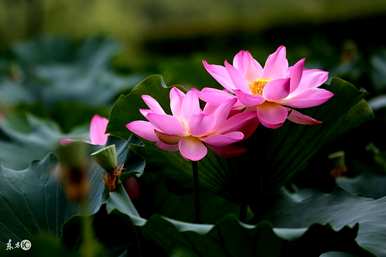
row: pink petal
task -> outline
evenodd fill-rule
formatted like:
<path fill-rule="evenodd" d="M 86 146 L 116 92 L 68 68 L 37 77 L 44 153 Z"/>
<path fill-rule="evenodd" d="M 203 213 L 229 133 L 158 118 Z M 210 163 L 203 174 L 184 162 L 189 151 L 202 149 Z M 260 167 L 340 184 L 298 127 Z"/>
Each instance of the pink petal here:
<path fill-rule="evenodd" d="M 211 114 L 216 111 L 219 106 L 225 102 L 235 101 L 230 112 L 230 116 L 232 113 L 233 112 L 237 113 L 239 112 L 245 108 L 245 104 L 244 106 L 237 98 L 237 96 L 233 96 L 235 97 L 228 99 L 230 100 L 225 100 L 221 103 L 218 104 L 206 103 L 203 110 L 203 113 L 207 115 Z"/>
<path fill-rule="evenodd" d="M 290 70 L 291 79 L 290 84 L 290 92 L 293 92 L 298 86 L 302 78 L 303 71 L 304 69 L 304 65 L 305 59 L 302 59 L 296 63 Z"/>
<path fill-rule="evenodd" d="M 205 117 L 212 125 L 212 128 L 216 128 L 219 129 L 222 125 L 228 118 L 233 107 L 236 102 L 236 99 L 232 99 L 232 100 L 227 101 L 222 104 L 211 114 Z"/>
<path fill-rule="evenodd" d="M 239 113 L 241 109 L 243 109 L 246 107 L 239 101 L 238 101 L 236 96 L 233 98 L 231 98 L 227 100 L 224 100 L 223 102 L 216 105 L 217 104 L 207 103 L 205 104 L 203 112 L 204 114 L 209 115 L 213 113 L 217 110 L 219 106 L 225 102 L 232 103 L 230 102 L 234 103 L 232 107 L 231 105 L 231 111 L 229 112 L 229 116 L 231 116 L 236 113 Z"/>
<path fill-rule="evenodd" d="M 244 138 L 244 134 L 243 133 L 238 131 L 233 131 L 235 132 L 231 132 L 224 134 L 210 136 L 202 139 L 204 142 L 210 145 L 217 146 L 223 146 L 235 143 L 236 142 L 240 141 Z"/>
<path fill-rule="evenodd" d="M 146 119 L 146 116 L 150 113 L 154 113 L 149 109 L 141 109 L 143 108 L 139 109 L 139 111 Z"/>
<path fill-rule="evenodd" d="M 232 99 L 225 102 L 218 106 L 212 106 L 210 112 L 208 113 L 203 112 L 199 114 L 192 115 L 189 121 L 188 120 L 189 130 L 190 134 L 197 137 L 200 137 L 219 130 L 224 127 L 223 125 L 229 116 L 232 109 L 237 99 Z M 237 125 L 236 123 L 231 125 Z"/>
<path fill-rule="evenodd" d="M 170 100 L 170 106 L 172 114 L 177 116 L 180 115 L 182 106 L 183 98 L 184 100 L 185 95 L 182 91 L 175 87 L 174 87 L 170 90 L 169 94 Z"/>
<path fill-rule="evenodd" d="M 257 115 L 259 120 L 265 127 L 272 128 L 277 128 L 283 125 L 283 124 L 287 118 L 288 114 L 288 108 L 285 107 L 278 104 L 272 103 L 265 103 L 265 104 L 257 106 Z"/>
<path fill-rule="evenodd" d="M 229 75 L 227 69 L 226 71 L 225 67 L 218 65 L 208 64 L 206 60 L 203 60 L 203 65 L 207 72 L 220 84 L 225 88 L 230 91 L 231 91 L 235 88 L 232 80 Z"/>
<path fill-rule="evenodd" d="M 202 112 L 201 111 L 198 94 L 199 94 L 199 91 L 196 89 L 190 89 L 186 94 L 184 98 L 182 103 L 181 114 L 184 118 L 188 121 L 192 115 L 198 114 Z"/>
<path fill-rule="evenodd" d="M 216 124 L 216 120 L 214 114 L 208 115 L 204 113 L 199 113 L 201 114 L 193 115 L 189 121 L 188 126 L 189 124 L 189 134 L 196 137 L 200 137 L 205 135 L 211 132 L 215 126 Z M 216 111 L 218 107 L 217 105 L 216 109 Z"/>
<path fill-rule="evenodd" d="M 307 115 L 305 115 L 295 110 L 291 110 L 287 119 L 295 123 L 303 125 L 317 125 L 322 123 L 322 122 L 311 117 Z"/>
<path fill-rule="evenodd" d="M 219 105 L 214 104 L 210 103 L 207 102 L 204 107 L 203 112 L 204 114 L 208 115 L 212 113 L 217 109 Z"/>
<path fill-rule="evenodd" d="M 223 133 L 225 132 L 238 130 L 242 129 L 245 125 L 247 123 L 251 120 L 257 120 L 256 117 L 256 112 L 254 111 L 246 111 L 234 115 L 232 116 L 221 124 L 218 131 L 219 133 Z"/>
<path fill-rule="evenodd" d="M 155 129 L 153 125 L 149 122 L 145 121 L 141 121 L 139 120 L 137 121 L 133 121 L 129 123 L 126 125 L 127 129 L 138 136 L 143 138 L 146 140 L 153 142 L 159 141 L 159 140 L 155 133 Z"/>
<path fill-rule="evenodd" d="M 269 56 L 266 61 L 263 72 L 263 78 L 274 79 L 284 78 L 288 76 L 288 61 L 286 57 L 286 49 L 284 46 L 280 46 L 275 52 L 270 55 Z"/>
<path fill-rule="evenodd" d="M 164 143 L 169 145 L 173 145 L 177 144 L 180 139 L 180 136 L 172 135 L 165 134 L 156 130 L 154 130 L 156 137 L 157 135 L 158 140 Z"/>
<path fill-rule="evenodd" d="M 148 95 L 142 95 L 142 98 L 145 103 L 149 108 L 152 112 L 161 114 L 165 114 L 164 110 L 163 109 L 157 101 L 152 97 Z"/>
<path fill-rule="evenodd" d="M 258 95 L 255 96 L 250 94 L 244 93 L 243 91 L 239 90 L 235 90 L 235 93 L 241 103 L 246 106 L 255 106 L 263 103 L 265 100 L 262 96 Z"/>
<path fill-rule="evenodd" d="M 192 116 L 189 121 L 189 125 L 190 133 L 194 136 L 200 136 L 205 134 L 213 128 L 214 126 L 215 119 L 210 118 L 210 116 L 203 114 L 205 113 L 201 113 Z"/>
<path fill-rule="evenodd" d="M 180 140 L 178 145 L 181 155 L 186 159 L 193 161 L 198 161 L 204 158 L 207 154 L 207 147 L 199 140 L 195 138 L 191 137 L 185 137 Z"/>
<path fill-rule="evenodd" d="M 322 104 L 329 100 L 334 94 L 331 92 L 327 90 L 319 88 L 311 88 L 307 90 L 306 90 L 302 93 L 293 97 L 290 96 L 289 98 L 283 100 L 283 103 L 288 106 L 296 108 L 307 108 L 317 106 Z"/>
<path fill-rule="evenodd" d="M 98 115 L 94 115 L 90 123 L 89 135 L 91 144 L 98 145 L 105 145 L 107 142 L 108 138 L 108 134 L 106 134 L 106 131 L 109 120 L 105 118 Z"/>
<path fill-rule="evenodd" d="M 328 80 L 328 72 L 322 70 L 316 69 L 305 69 L 303 72 L 298 88 L 300 91 L 300 89 L 313 88 L 318 87 L 323 84 Z"/>
<path fill-rule="evenodd" d="M 290 89 L 290 80 L 291 79 L 288 78 L 284 79 L 279 79 L 271 81 L 267 83 L 263 90 L 263 95 L 265 99 L 270 100 L 279 100 L 284 98 L 288 96 Z"/>
<path fill-rule="evenodd" d="M 158 147 L 163 150 L 173 152 L 178 150 L 178 144 L 172 145 L 167 144 L 160 141 L 159 141 L 156 143 L 157 147 Z"/>
<path fill-rule="evenodd" d="M 253 134 L 256 130 L 259 124 L 259 121 L 256 115 L 256 111 L 255 113 L 255 118 L 253 119 L 248 120 L 240 129 L 240 130 L 244 135 L 245 139 L 246 139 L 253 135 Z"/>
<path fill-rule="evenodd" d="M 149 113 L 146 118 L 157 128 L 162 132 L 169 135 L 179 135 L 181 136 L 185 134 L 184 128 L 182 126 L 175 116 L 152 113 Z"/>
<path fill-rule="evenodd" d="M 249 51 L 240 50 L 234 57 L 233 62 L 233 66 L 241 72 L 247 80 L 251 81 L 255 80 L 259 77 L 261 77 L 262 72 L 262 68 L 260 64 L 254 59 Z"/>
<path fill-rule="evenodd" d="M 231 94 L 224 90 L 214 89 L 216 88 L 210 88 L 206 87 L 201 90 L 199 94 L 199 98 L 204 101 L 215 105 L 219 105 L 223 103 L 224 101 L 229 100 L 235 98 L 235 96 Z"/>
<path fill-rule="evenodd" d="M 235 86 L 235 88 L 239 89 L 245 92 L 248 92 L 249 90 L 246 78 L 241 74 L 241 72 L 236 69 L 226 61 L 224 63 L 225 67 L 229 74 L 229 75 L 233 82 Z"/>

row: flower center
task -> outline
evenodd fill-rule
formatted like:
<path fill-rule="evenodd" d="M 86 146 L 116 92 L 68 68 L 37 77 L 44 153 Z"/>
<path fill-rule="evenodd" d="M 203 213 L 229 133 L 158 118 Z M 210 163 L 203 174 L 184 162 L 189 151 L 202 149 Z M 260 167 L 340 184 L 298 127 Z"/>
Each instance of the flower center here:
<path fill-rule="evenodd" d="M 265 86 L 270 80 L 271 79 L 264 78 L 260 78 L 256 80 L 251 82 L 249 85 L 250 90 L 253 95 L 262 95 L 263 91 L 263 90 Z"/>

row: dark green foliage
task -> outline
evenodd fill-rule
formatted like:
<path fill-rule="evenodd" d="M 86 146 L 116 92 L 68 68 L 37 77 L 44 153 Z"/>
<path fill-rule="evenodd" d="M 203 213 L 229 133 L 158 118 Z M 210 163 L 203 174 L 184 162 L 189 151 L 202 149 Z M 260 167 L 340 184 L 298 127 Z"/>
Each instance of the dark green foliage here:
<path fill-rule="evenodd" d="M 259 127 L 254 136 L 246 141 L 247 154 L 236 158 L 223 158 L 211 152 L 198 166 L 199 170 L 202 224 L 193 224 L 193 217 L 191 164 L 176 153 L 165 152 L 131 135 L 125 126 L 130 121 L 144 119 L 137 109 L 145 107 L 140 95 L 146 94 L 154 96 L 169 113 L 169 81 L 185 83 L 181 87 L 219 86 L 203 70 L 200 62 L 203 57 L 214 62 L 232 57 L 232 53 L 223 53 L 221 47 L 212 53 L 195 53 L 191 58 L 152 56 L 146 61 L 149 69 L 130 74 L 118 73 L 111 63 L 118 49 L 116 42 L 101 38 L 78 41 L 47 38 L 13 46 L 0 61 L 0 182 L 0 256 L 84 256 L 82 250 L 87 241 L 84 235 L 85 220 L 90 221 L 92 230 L 85 234 L 90 236 L 95 256 L 166 257 L 231 257 L 277 257 L 302 256 L 307 257 L 386 256 L 386 224 L 384 134 L 386 126 L 384 102 L 381 97 L 367 103 L 365 98 L 386 90 L 383 81 L 385 56 L 382 49 L 364 53 L 357 51 L 355 44 L 345 44 L 340 62 L 340 51 L 323 40 L 310 48 L 300 47 L 293 50 L 291 58 L 310 54 L 310 66 L 331 67 L 332 74 L 339 75 L 367 89 L 370 94 L 335 76 L 324 87 L 336 94 L 327 104 L 303 112 L 323 121 L 319 126 L 304 126 L 288 123 L 277 131 Z M 91 188 L 86 216 L 79 205 L 68 200 L 58 176 L 58 163 L 53 153 L 62 138 L 88 140 L 87 123 L 94 113 L 110 116 L 108 131 L 111 136 L 107 145 L 116 144 L 119 164 L 125 164 L 116 191 L 108 193 L 104 185 L 104 171 L 92 159 L 87 169 Z M 323 193 L 315 189 L 296 189 L 301 179 L 314 180 L 310 184 L 324 188 L 323 182 L 312 176 L 318 172 L 329 178 L 334 189 L 335 181 L 326 165 L 329 153 L 342 150 L 346 155 L 347 177 L 340 177 L 335 180 L 340 187 L 331 192 Z M 27 238 L 33 242 L 33 250 L 8 252 L 3 247 L 8 240 L 22 240 Z M 137 76 L 153 70 L 164 70 L 165 80 L 162 75 Z M 260 57 L 265 56 L 267 49 L 257 45 L 253 52 Z M 246 206 L 244 219 L 248 224 L 239 222 L 238 215 L 242 206 Z M 366 146 L 372 141 L 376 147 L 366 151 Z M 90 146 L 90 154 L 103 146 Z M 374 115 L 370 107 L 374 107 L 376 119 L 369 122 Z M 120 67 L 122 71 L 131 71 L 131 67 Z M 131 199 L 133 189 L 136 197 Z"/>

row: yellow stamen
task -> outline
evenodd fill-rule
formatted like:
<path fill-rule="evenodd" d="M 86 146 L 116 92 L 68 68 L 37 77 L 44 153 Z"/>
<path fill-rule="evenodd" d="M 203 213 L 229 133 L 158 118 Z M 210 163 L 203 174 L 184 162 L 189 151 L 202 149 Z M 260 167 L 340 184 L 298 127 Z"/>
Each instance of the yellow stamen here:
<path fill-rule="evenodd" d="M 250 83 L 249 86 L 250 90 L 253 95 L 262 95 L 263 91 L 263 90 L 265 86 L 270 80 L 271 79 L 261 78 Z"/>

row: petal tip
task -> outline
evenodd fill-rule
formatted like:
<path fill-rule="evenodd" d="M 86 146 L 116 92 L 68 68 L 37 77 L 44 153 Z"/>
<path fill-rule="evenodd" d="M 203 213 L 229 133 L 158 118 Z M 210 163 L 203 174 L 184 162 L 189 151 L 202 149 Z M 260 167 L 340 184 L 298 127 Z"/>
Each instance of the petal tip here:
<path fill-rule="evenodd" d="M 141 95 L 141 99 L 145 102 L 147 101 L 147 98 L 148 100 L 150 96 L 148 95 Z"/>

